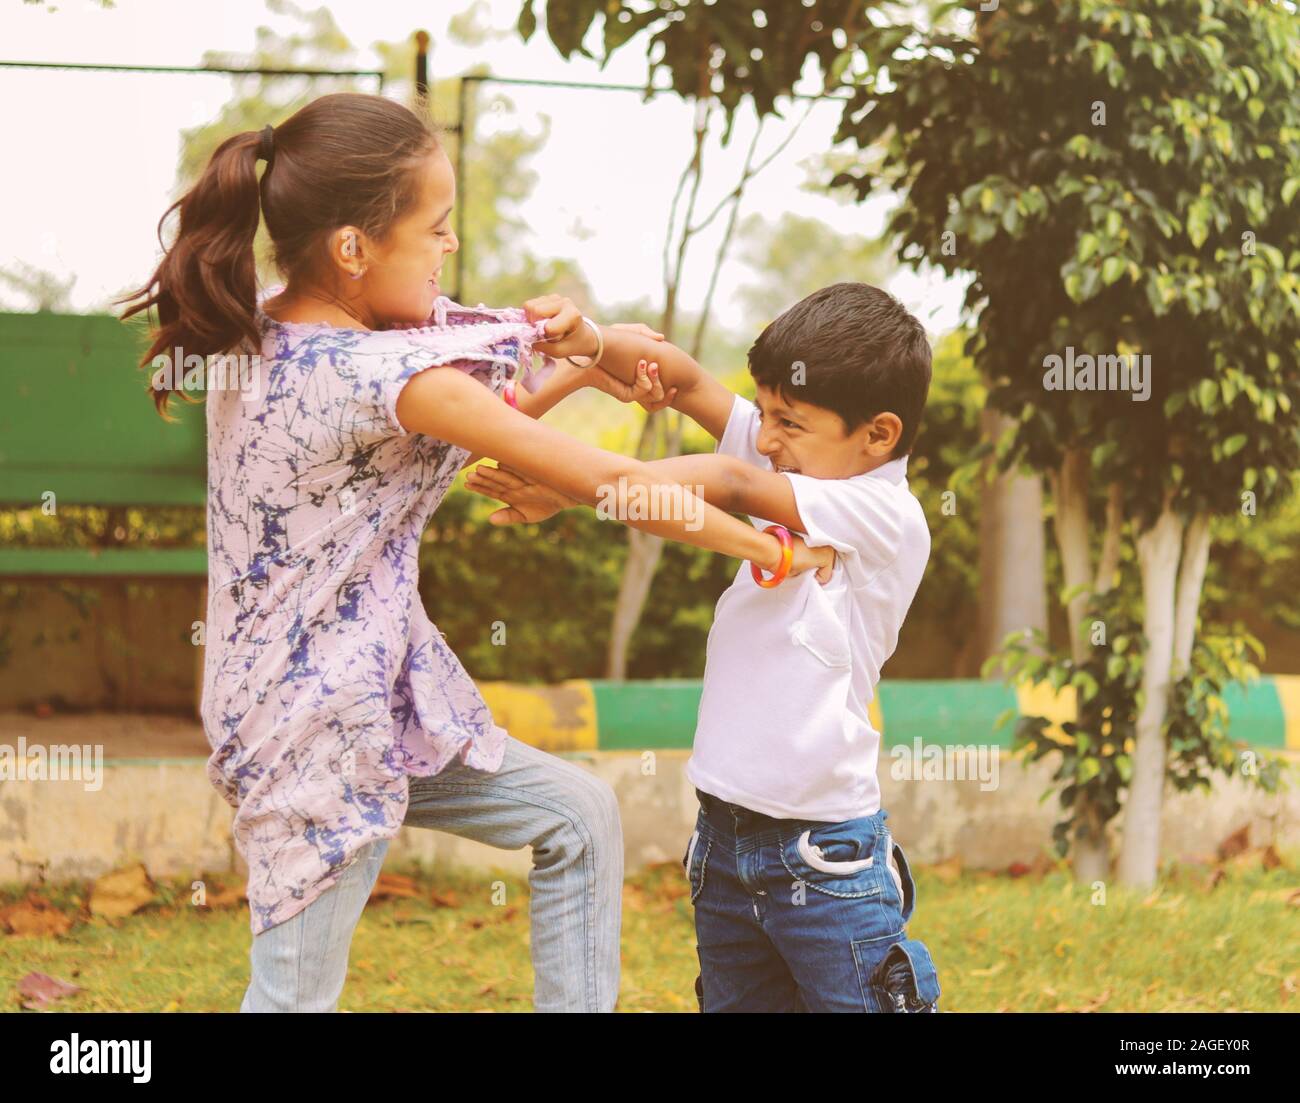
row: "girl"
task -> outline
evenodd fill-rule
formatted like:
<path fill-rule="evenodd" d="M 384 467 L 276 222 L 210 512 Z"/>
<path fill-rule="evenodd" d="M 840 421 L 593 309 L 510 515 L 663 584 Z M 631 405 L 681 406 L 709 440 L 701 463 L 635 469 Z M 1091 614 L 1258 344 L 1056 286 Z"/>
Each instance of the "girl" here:
<path fill-rule="evenodd" d="M 530 919 L 537 1010 L 613 1010 L 618 990 L 622 844 L 616 800 L 607 785 L 571 763 L 527 746 L 497 727 L 477 689 L 427 617 L 417 592 L 418 547 L 425 523 L 470 455 L 486 455 L 575 496 L 593 496 L 623 480 L 652 494 L 674 488 L 641 462 L 582 444 L 533 420 L 567 393 L 604 375 L 567 366 L 512 402 L 501 400 L 509 367 L 537 352 L 599 360 L 606 335 L 622 364 L 652 357 L 652 337 L 597 327 L 559 296 L 534 299 L 522 310 L 466 311 L 440 296 L 437 277 L 458 242 L 448 223 L 456 189 L 451 165 L 426 117 L 381 96 L 345 93 L 319 97 L 277 127 L 233 136 L 217 148 L 197 183 L 164 216 L 179 208 L 179 232 L 148 283 L 125 299 L 124 318 L 155 306 L 160 324 L 144 364 L 159 356 L 255 351 L 253 388 L 211 387 L 207 390 L 209 590 L 202 718 L 210 745 L 209 778 L 236 811 L 232 833 L 249 869 L 252 974 L 241 1011 L 334 1010 L 344 982 L 351 937 L 391 839 L 403 824 L 439 829 L 507 849 L 532 848 Z M 697 500 L 683 519 L 634 521 L 639 528 L 755 562 L 771 572 L 790 560 L 788 533 L 770 535 Z M 261 210 L 286 288 L 258 303 L 253 246 Z M 829 566 L 831 552 L 794 542 L 791 572 Z M 164 416 L 171 392 L 155 383 L 155 400 Z"/>

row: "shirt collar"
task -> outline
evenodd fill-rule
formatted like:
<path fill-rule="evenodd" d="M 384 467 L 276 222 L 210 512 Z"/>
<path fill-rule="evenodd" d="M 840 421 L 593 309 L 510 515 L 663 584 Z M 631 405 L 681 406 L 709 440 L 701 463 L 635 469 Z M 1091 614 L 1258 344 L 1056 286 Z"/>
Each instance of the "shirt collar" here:
<path fill-rule="evenodd" d="M 909 457 L 905 455 L 893 460 L 870 472 L 864 474 L 868 476 L 884 478 L 891 483 L 898 484 L 906 481 L 907 463 Z"/>

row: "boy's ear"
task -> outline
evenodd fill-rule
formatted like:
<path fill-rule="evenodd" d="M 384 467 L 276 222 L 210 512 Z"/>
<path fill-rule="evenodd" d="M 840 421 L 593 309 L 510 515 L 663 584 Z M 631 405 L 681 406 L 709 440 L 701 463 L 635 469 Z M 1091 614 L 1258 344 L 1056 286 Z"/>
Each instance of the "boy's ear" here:
<path fill-rule="evenodd" d="M 866 444 L 866 453 L 873 457 L 888 456 L 892 454 L 901 438 L 903 426 L 900 418 L 894 413 L 886 411 L 878 414 L 867 423 Z"/>

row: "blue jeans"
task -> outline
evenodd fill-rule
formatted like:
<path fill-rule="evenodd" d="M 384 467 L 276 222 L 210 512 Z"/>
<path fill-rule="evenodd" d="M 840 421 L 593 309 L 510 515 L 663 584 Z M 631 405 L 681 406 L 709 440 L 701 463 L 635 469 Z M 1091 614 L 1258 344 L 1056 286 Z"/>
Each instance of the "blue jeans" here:
<path fill-rule="evenodd" d="M 616 798 L 607 784 L 576 765 L 509 737 L 501 769 L 490 774 L 455 763 L 434 777 L 411 777 L 405 825 L 439 830 L 508 850 L 532 846 L 533 866 L 530 876 L 531 953 L 534 971 L 534 1006 L 537 1011 L 613 1011 L 619 987 L 623 842 Z M 292 918 L 253 937 L 251 955 L 252 975 L 240 1011 L 334 1011 L 346 977 L 350 942 L 357 922 L 382 866 L 389 840 L 381 840 L 364 847 L 334 885 Z"/>
<path fill-rule="evenodd" d="M 696 790 L 701 807 L 684 859 L 694 908 L 700 973 L 696 986 L 702 1012 L 882 1012 L 937 1009 L 938 985 L 929 953 L 921 943 L 907 939 L 905 927 L 915 907 L 915 887 L 905 855 L 889 836 L 886 811 L 839 823 L 772 818 Z M 904 983 L 912 983 L 906 1008 L 897 998 Z"/>

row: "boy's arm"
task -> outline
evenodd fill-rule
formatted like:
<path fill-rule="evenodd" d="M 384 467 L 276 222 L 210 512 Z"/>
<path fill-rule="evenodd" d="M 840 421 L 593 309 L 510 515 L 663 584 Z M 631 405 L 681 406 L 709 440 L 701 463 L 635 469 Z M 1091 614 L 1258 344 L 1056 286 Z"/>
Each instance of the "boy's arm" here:
<path fill-rule="evenodd" d="M 689 355 L 669 343 L 646 336 L 629 327 L 599 326 L 603 350 L 598 367 L 628 384 L 636 382 L 638 361 L 657 362 L 664 387 L 678 389 L 674 407 L 692 418 L 716 439 L 722 439 L 734 400 L 732 393 L 714 379 Z M 524 309 L 529 320 L 549 319 L 547 333 L 556 332 L 552 339 L 538 343 L 533 347 L 554 357 L 593 356 L 597 353 L 597 336 L 588 325 L 577 323 L 580 318 L 572 302 L 552 295 L 526 301 Z"/>
<path fill-rule="evenodd" d="M 576 366 L 566 359 L 559 359 L 553 370 L 535 393 L 516 387 L 515 397 L 519 411 L 533 418 L 540 418 L 556 405 L 575 392 L 593 384 L 593 371 Z M 665 393 L 658 379 L 651 378 L 644 368 L 636 372 L 635 382 L 626 388 L 626 392 L 615 395 L 622 401 L 639 401 L 643 399 L 653 404 L 662 401 Z M 483 458 L 480 453 L 470 456 L 462 465 L 462 469 L 469 468 Z M 606 381 L 617 387 L 621 384 L 611 379 Z"/>
<path fill-rule="evenodd" d="M 665 389 L 677 388 L 677 395 L 672 406 L 694 420 L 714 438 L 721 440 L 732 409 L 734 394 L 714 378 L 683 350 L 666 341 L 655 341 L 632 332 L 601 326 L 605 350 L 597 367 L 628 383 L 635 381 L 638 360 L 656 361 L 659 366 L 659 378 Z"/>

